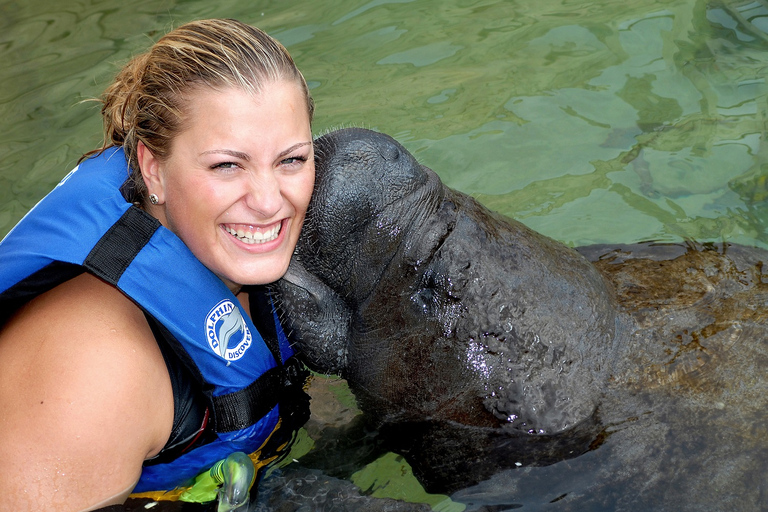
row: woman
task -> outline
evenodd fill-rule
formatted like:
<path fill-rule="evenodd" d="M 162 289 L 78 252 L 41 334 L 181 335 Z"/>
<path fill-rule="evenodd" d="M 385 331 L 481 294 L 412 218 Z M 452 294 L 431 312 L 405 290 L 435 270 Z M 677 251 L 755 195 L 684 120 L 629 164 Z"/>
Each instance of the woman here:
<path fill-rule="evenodd" d="M 84 510 L 122 502 L 130 492 L 171 489 L 235 451 L 253 452 L 269 439 L 281 415 L 285 424 L 291 400 L 283 401 L 286 379 L 300 386 L 302 379 L 287 361 L 292 354 L 267 297 L 257 286 L 278 280 L 288 268 L 315 181 L 311 126 L 313 104 L 306 84 L 284 47 L 261 31 L 233 20 L 207 20 L 185 24 L 162 38 L 146 53 L 131 60 L 103 95 L 105 142 L 19 223 L 0 245 L 0 468 L 0 497 L 11 509 Z"/>

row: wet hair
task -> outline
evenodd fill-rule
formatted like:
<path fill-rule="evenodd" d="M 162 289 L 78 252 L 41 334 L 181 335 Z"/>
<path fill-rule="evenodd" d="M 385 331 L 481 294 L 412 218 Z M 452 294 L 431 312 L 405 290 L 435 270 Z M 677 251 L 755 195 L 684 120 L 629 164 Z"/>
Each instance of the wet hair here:
<path fill-rule="evenodd" d="M 235 87 L 253 94 L 258 94 L 264 85 L 282 80 L 296 83 L 304 93 L 311 124 L 314 111 L 314 104 L 305 80 L 287 51 L 279 42 L 259 29 L 238 21 L 229 19 L 209 19 L 187 23 L 164 35 L 148 51 L 133 58 L 117 75 L 114 81 L 105 91 L 101 98 L 104 127 L 104 140 L 101 148 L 90 153 L 96 153 L 113 146 L 123 146 L 132 173 L 127 200 L 145 204 L 147 193 L 138 165 L 137 148 L 139 140 L 160 160 L 168 156 L 172 139 L 181 131 L 187 99 L 185 95 L 202 87 L 217 89 Z"/>

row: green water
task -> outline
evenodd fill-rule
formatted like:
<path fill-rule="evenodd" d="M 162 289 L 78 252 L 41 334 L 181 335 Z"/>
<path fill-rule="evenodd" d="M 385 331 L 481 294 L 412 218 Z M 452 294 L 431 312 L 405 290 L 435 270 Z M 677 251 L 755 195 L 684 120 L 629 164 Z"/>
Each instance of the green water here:
<path fill-rule="evenodd" d="M 343 126 L 360 126 L 384 131 L 398 138 L 425 164 L 436 170 L 446 183 L 552 237 L 571 245 L 693 238 L 702 241 L 728 241 L 767 247 L 768 146 L 766 142 L 768 42 L 768 5 L 763 1 L 634 0 L 629 2 L 561 0 L 358 0 L 310 1 L 182 0 L 144 1 L 0 0 L 0 237 L 73 166 L 80 155 L 101 142 L 98 105 L 82 101 L 99 96 L 121 64 L 173 26 L 201 17 L 234 17 L 263 28 L 286 45 L 307 77 L 317 104 L 316 133 Z"/>
<path fill-rule="evenodd" d="M 0 15 L 0 236 L 4 233 L 71 168 L 78 156 L 100 142 L 100 122 L 95 104 L 81 101 L 98 96 L 120 64 L 173 26 L 198 17 L 235 17 L 265 28 L 289 48 L 309 80 L 319 108 L 315 132 L 353 124 L 392 133 L 450 185 L 480 198 L 484 203 L 568 244 L 690 238 L 768 246 L 765 173 L 766 87 L 768 8 L 761 2 L 648 1 L 627 2 L 456 0 L 221 2 L 191 1 L 1 1 Z"/>

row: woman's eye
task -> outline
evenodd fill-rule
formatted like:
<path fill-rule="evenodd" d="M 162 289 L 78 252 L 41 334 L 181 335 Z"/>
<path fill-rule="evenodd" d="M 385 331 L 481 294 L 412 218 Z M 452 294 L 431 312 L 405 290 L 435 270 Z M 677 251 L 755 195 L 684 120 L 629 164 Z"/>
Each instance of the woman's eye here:
<path fill-rule="evenodd" d="M 237 163 L 231 162 L 221 162 L 223 163 L 219 163 L 212 166 L 213 169 L 217 169 L 226 170 L 235 169 L 239 167 Z"/>
<path fill-rule="evenodd" d="M 283 160 L 281 162 L 282 165 L 295 165 L 300 164 L 304 162 L 306 162 L 306 157 L 300 156 L 293 156 L 295 157 L 290 157 Z"/>

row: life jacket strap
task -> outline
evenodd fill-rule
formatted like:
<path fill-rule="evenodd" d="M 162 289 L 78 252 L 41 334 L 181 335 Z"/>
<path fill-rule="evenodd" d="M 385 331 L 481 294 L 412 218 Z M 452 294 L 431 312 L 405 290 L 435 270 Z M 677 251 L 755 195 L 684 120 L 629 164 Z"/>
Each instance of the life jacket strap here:
<path fill-rule="evenodd" d="M 93 248 L 82 265 L 95 275 L 112 284 L 116 285 L 123 273 L 161 225 L 157 219 L 135 206 L 130 206 L 112 227 L 104 234 Z"/>
<path fill-rule="evenodd" d="M 296 357 L 292 357 L 283 365 L 279 365 L 268 370 L 247 387 L 235 392 L 219 396 L 212 397 L 214 416 L 214 430 L 219 433 L 235 431 L 251 425 L 263 417 L 276 406 L 283 396 L 285 389 L 299 382 L 299 377 L 301 373 L 301 364 Z"/>

